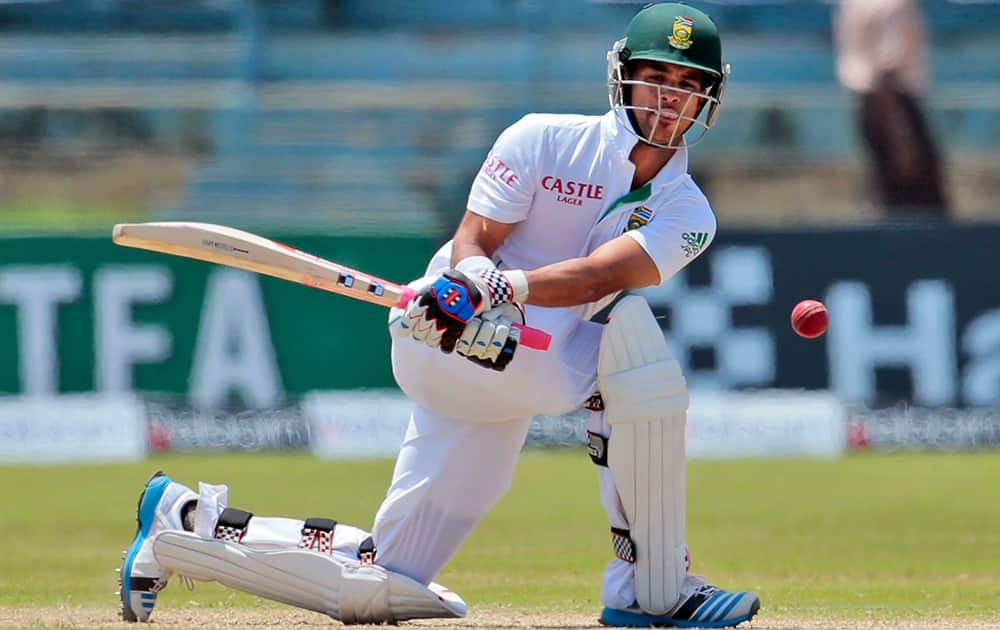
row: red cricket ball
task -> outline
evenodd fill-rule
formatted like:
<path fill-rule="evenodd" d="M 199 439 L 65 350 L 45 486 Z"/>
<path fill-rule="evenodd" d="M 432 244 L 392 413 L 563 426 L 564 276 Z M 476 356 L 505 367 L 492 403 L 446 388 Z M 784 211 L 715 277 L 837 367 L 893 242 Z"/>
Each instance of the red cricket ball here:
<path fill-rule="evenodd" d="M 815 338 L 820 336 L 827 330 L 829 315 L 826 306 L 817 300 L 804 300 L 796 304 L 791 313 L 791 326 L 797 334 L 805 338 Z"/>

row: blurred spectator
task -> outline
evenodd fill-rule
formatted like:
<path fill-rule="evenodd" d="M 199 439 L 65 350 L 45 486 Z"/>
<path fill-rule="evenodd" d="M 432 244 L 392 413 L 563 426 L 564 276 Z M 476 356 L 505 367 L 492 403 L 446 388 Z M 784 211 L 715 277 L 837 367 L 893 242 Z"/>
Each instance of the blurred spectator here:
<path fill-rule="evenodd" d="M 921 99 L 928 86 L 926 31 L 916 0 L 842 0 L 834 22 L 838 78 L 845 87 L 859 96 L 858 124 L 874 166 L 873 176 L 884 211 L 893 218 L 903 218 L 909 215 L 945 217 L 949 212 L 944 191 L 941 159 L 922 109 Z"/>

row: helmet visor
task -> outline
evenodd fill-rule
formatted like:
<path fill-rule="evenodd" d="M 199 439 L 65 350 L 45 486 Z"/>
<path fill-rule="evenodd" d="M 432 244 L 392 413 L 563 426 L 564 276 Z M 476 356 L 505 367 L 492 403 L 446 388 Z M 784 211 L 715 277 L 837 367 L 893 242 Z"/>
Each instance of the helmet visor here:
<path fill-rule="evenodd" d="M 721 101 L 722 89 L 729 68 L 725 66 L 723 76 L 719 78 L 705 72 L 702 80 L 708 83 L 699 90 L 624 76 L 625 65 L 618 60 L 618 56 L 613 48 L 609 53 L 609 69 L 608 84 L 610 105 L 623 125 L 648 144 L 663 148 L 674 148 L 693 145 L 701 140 L 716 118 Z"/>
<path fill-rule="evenodd" d="M 712 115 L 719 103 L 718 99 L 708 93 L 710 88 L 703 92 L 638 80 L 621 80 L 614 91 L 621 93 L 616 102 L 612 102 L 616 115 L 627 118 L 630 126 L 643 141 L 652 145 L 665 148 L 674 148 L 685 145 L 690 146 L 700 141 L 711 126 Z M 655 95 L 654 99 L 641 105 L 625 95 L 641 89 Z"/>

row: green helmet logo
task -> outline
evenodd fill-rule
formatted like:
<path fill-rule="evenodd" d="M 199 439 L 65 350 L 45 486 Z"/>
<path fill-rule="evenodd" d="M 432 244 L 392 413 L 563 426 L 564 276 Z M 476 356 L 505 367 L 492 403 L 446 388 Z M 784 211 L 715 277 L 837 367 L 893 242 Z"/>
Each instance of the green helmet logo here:
<path fill-rule="evenodd" d="M 608 81 L 611 106 L 621 118 L 629 122 L 626 128 L 631 129 L 644 141 L 650 144 L 672 148 L 685 144 L 689 146 L 700 140 L 716 118 L 722 98 L 724 85 L 729 73 L 729 65 L 723 63 L 721 41 L 717 27 L 707 15 L 694 7 L 677 3 L 661 3 L 647 6 L 634 16 L 627 28 L 623 39 L 618 41 L 608 54 Z M 698 93 L 665 87 L 661 89 L 684 92 L 690 98 L 698 98 L 703 104 L 695 118 L 685 117 L 690 124 L 683 137 L 673 138 L 667 143 L 657 142 L 638 131 L 630 111 L 640 110 L 629 103 L 630 86 L 645 83 L 629 79 L 627 63 L 643 60 L 680 65 L 701 70 L 704 74 L 705 92 Z"/>
<path fill-rule="evenodd" d="M 673 31 L 668 40 L 671 46 L 683 50 L 688 49 L 691 45 L 691 39 L 693 27 L 693 20 L 685 16 L 679 16 L 674 19 Z"/>

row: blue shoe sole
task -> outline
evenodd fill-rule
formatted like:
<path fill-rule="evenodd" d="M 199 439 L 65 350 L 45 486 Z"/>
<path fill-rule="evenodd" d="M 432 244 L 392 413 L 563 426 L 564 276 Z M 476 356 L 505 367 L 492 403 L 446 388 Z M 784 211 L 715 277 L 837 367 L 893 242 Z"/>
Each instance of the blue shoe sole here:
<path fill-rule="evenodd" d="M 137 510 L 137 530 L 134 538 L 125 555 L 120 574 L 121 584 L 120 594 L 122 607 L 121 611 L 123 620 L 128 621 L 137 621 L 137 616 L 132 609 L 130 601 L 131 589 L 131 572 L 135 557 L 147 536 L 155 515 L 155 510 L 165 491 L 171 482 L 170 478 L 158 471 L 149 478 L 139 498 Z M 149 601 L 150 609 L 155 599 L 155 595 Z"/>
<path fill-rule="evenodd" d="M 731 627 L 752 619 L 759 610 L 759 599 L 751 607 L 749 612 L 741 617 L 711 622 L 673 619 L 665 616 L 651 615 L 643 613 L 637 613 L 605 607 L 602 611 L 599 621 L 602 625 L 612 627 L 670 627 L 693 628 L 716 628 Z"/>

